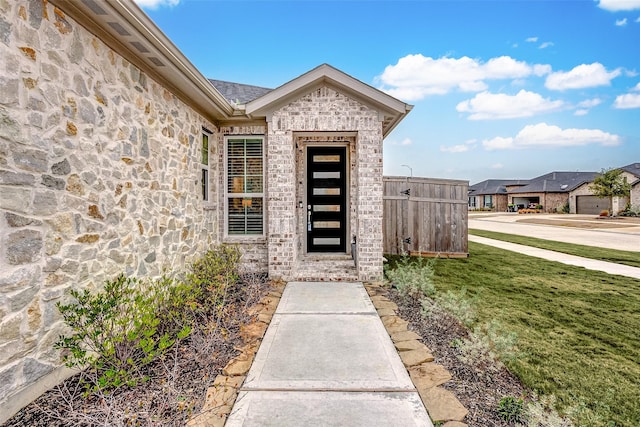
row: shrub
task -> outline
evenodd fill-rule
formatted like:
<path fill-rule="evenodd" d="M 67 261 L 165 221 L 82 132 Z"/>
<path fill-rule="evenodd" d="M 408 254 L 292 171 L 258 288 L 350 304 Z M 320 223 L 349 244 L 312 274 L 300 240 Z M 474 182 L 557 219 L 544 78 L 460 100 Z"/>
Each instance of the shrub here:
<path fill-rule="evenodd" d="M 432 297 L 436 291 L 433 281 L 435 258 L 428 259 L 421 257 L 417 257 L 413 258 L 405 254 L 399 260 L 394 266 L 385 265 L 385 273 L 387 277 L 395 286 L 403 297 L 408 297 L 415 298 L 419 300 L 425 297 Z"/>
<path fill-rule="evenodd" d="M 471 366 L 476 366 L 481 372 L 485 369 L 495 369 L 494 360 L 499 360 L 503 362 L 511 361 L 518 357 L 517 348 L 517 334 L 514 332 L 505 332 L 501 324 L 497 320 L 493 320 L 485 324 L 476 326 L 473 331 L 466 338 L 457 340 L 451 344 L 459 349 L 461 354 L 458 357 L 461 361 Z"/>
<path fill-rule="evenodd" d="M 524 408 L 524 403 L 523 399 L 508 396 L 502 398 L 499 403 L 498 410 L 498 415 L 501 419 L 510 423 L 519 423 L 522 419 Z"/>
<path fill-rule="evenodd" d="M 476 321 L 477 316 L 471 300 L 467 296 L 467 288 L 463 288 L 458 292 L 449 290 L 443 295 L 437 295 L 435 298 L 438 304 L 444 309 L 450 313 L 466 326 L 469 327 Z"/>
<path fill-rule="evenodd" d="M 623 212 L 620 213 L 621 216 L 634 217 L 640 216 L 640 206 L 632 206 L 628 204 Z"/>
<path fill-rule="evenodd" d="M 525 418 L 527 427 L 573 427 L 571 420 L 558 414 L 558 412 L 554 409 L 557 404 L 555 395 L 550 395 L 538 396 L 534 394 L 531 401 L 526 405 L 524 417 Z"/>
<path fill-rule="evenodd" d="M 125 385 L 134 386 L 146 380 L 145 367 L 162 355 L 179 340 L 186 338 L 193 329 L 208 323 L 209 318 L 218 316 L 224 306 L 228 287 L 237 283 L 240 254 L 238 247 L 223 245 L 209 251 L 193 263 L 191 270 L 182 281 L 164 276 L 156 280 L 146 280 L 122 276 L 106 282 L 102 290 L 93 293 L 88 290 L 70 292 L 75 301 L 69 304 L 56 304 L 70 330 L 70 335 L 60 337 L 54 346 L 64 351 L 63 360 L 68 367 L 89 368 L 95 374 L 87 377 L 96 379 L 85 383 L 86 391 L 104 390 Z"/>
<path fill-rule="evenodd" d="M 58 303 L 58 308 L 71 332 L 70 336 L 63 336 L 56 342 L 55 347 L 67 351 L 63 358 L 67 367 L 83 367 L 87 366 L 96 371 L 97 383 L 86 388 L 110 388 L 125 385 L 135 385 L 145 380 L 142 369 L 175 343 L 175 339 L 187 336 L 190 330 L 186 326 L 174 336 L 167 333 L 159 333 L 161 320 L 156 309 L 161 290 L 158 285 L 165 281 L 148 282 L 120 275 L 116 279 L 106 282 L 103 290 L 94 294 L 85 289 L 81 292 L 72 289 L 71 296 L 77 301 L 66 305 Z"/>
<path fill-rule="evenodd" d="M 606 210 L 602 210 L 599 215 L 601 217 L 608 217 L 609 215 L 609 211 L 605 209 Z"/>

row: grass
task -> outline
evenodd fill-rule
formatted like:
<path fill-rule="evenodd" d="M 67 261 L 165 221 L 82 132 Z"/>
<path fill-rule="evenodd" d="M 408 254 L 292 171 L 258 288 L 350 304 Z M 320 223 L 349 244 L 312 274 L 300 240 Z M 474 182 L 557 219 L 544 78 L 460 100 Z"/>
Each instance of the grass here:
<path fill-rule="evenodd" d="M 536 238 L 496 232 L 474 229 L 470 229 L 469 234 L 475 235 L 483 237 L 545 249 L 582 257 L 616 263 L 640 268 L 640 252 L 623 251 L 591 246 L 579 245 Z"/>
<path fill-rule="evenodd" d="M 508 368 L 520 378 L 526 386 L 543 395 L 556 395 L 559 410 L 569 415 L 578 426 L 640 426 L 640 333 L 640 281 L 556 263 L 470 242 L 470 257 L 466 259 L 441 259 L 435 265 L 435 284 L 438 292 L 466 288 L 478 315 L 478 322 L 483 323 L 495 319 L 509 330 L 518 333 L 518 348 L 522 355 L 507 364 Z"/>

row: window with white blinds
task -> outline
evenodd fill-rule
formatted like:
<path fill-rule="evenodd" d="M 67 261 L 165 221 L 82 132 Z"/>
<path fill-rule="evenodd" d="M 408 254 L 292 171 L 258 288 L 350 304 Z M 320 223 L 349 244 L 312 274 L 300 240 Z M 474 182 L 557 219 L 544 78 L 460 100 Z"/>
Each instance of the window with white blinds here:
<path fill-rule="evenodd" d="M 227 137 L 226 142 L 226 183 L 227 235 L 264 235 L 264 164 L 263 137 Z"/>
<path fill-rule="evenodd" d="M 201 179 L 202 197 L 205 202 L 209 200 L 209 134 L 203 131 L 202 135 L 201 160 L 202 167 L 201 172 Z"/>

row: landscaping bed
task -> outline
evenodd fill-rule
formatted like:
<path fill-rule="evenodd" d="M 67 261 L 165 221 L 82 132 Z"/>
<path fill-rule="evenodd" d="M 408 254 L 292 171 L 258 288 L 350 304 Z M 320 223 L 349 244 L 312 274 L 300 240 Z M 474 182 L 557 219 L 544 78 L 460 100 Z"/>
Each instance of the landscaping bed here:
<path fill-rule="evenodd" d="M 484 412 L 498 411 L 494 401 L 501 395 L 530 398 L 543 404 L 534 407 L 537 419 L 548 419 L 535 425 L 570 425 L 552 413 L 540 411 L 541 407 L 554 408 L 573 421 L 573 425 L 603 426 L 640 426 L 640 390 L 637 386 L 640 382 L 640 337 L 637 333 L 640 328 L 640 287 L 637 280 L 593 271 L 530 257 L 471 242 L 469 243 L 470 257 L 466 259 L 439 259 L 433 264 L 434 274 L 435 300 L 442 303 L 459 318 L 467 316 L 464 328 L 445 318 L 422 317 L 420 313 L 423 307 L 415 302 L 400 302 L 400 310 L 433 350 L 434 356 L 449 360 L 440 361 L 453 373 L 459 372 L 461 384 L 457 397 L 470 410 L 469 425 L 497 425 Z M 466 366 L 457 350 L 461 348 L 474 349 L 469 345 L 461 345 L 456 336 L 479 332 L 487 333 L 483 339 L 503 359 L 505 365 L 524 385 L 521 396 L 516 381 L 507 377 L 483 378 L 485 373 Z M 501 338 L 512 334 L 516 337 L 506 356 L 498 345 Z M 493 397 L 488 397 L 492 389 L 501 390 Z M 498 333 L 491 338 L 492 323 Z"/>
<path fill-rule="evenodd" d="M 195 301 L 185 301 L 185 297 L 197 293 L 193 286 L 185 288 L 189 294 L 176 294 L 181 297 L 176 306 L 181 312 L 172 312 L 182 324 L 191 320 L 196 321 L 187 337 L 175 339 L 175 344 L 162 352 L 158 351 L 152 362 L 136 367 L 122 376 L 128 381 L 133 379 L 136 384 L 116 383 L 113 376 L 103 377 L 106 371 L 102 365 L 82 371 L 45 393 L 6 422 L 3 427 L 98 426 L 183 426 L 195 415 L 199 413 L 205 401 L 207 392 L 228 362 L 239 354 L 244 344 L 242 327 L 255 321 L 260 316 L 253 307 L 266 296 L 271 287 L 262 275 L 237 273 L 237 254 L 234 249 L 222 248 L 205 256 L 198 272 L 187 276 L 186 282 L 164 281 L 166 288 L 179 288 L 190 281 L 212 294 Z M 109 305 L 108 311 L 112 312 L 117 305 Z M 188 312 L 198 313 L 192 320 Z M 132 313 L 124 313 L 125 317 L 131 317 Z M 104 298 L 94 300 L 104 303 Z M 116 317 L 116 323 L 120 322 L 121 317 Z M 96 304 L 92 304 L 90 309 L 95 309 Z M 208 300 L 212 306 L 205 306 Z M 135 349 L 139 350 L 140 345 L 136 344 Z"/>

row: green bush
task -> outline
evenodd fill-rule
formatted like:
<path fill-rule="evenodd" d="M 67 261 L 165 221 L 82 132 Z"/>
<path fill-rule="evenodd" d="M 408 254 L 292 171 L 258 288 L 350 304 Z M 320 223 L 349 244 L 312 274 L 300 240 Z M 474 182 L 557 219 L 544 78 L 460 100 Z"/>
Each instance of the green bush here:
<path fill-rule="evenodd" d="M 524 408 L 524 403 L 523 399 L 508 396 L 502 398 L 499 403 L 498 410 L 498 415 L 501 419 L 510 423 L 517 423 L 521 421 L 523 416 Z"/>
<path fill-rule="evenodd" d="M 394 265 L 385 264 L 385 273 L 389 281 L 393 283 L 403 297 L 408 297 L 415 298 L 419 300 L 425 297 L 432 297 L 436 291 L 433 281 L 435 258 L 430 259 L 419 257 L 411 257 L 407 255 L 402 255 Z"/>
<path fill-rule="evenodd" d="M 473 305 L 473 301 L 467 297 L 467 288 L 463 288 L 459 291 L 448 290 L 445 294 L 438 294 L 435 298 L 438 305 L 450 313 L 466 326 L 469 327 L 477 320 L 477 314 Z"/>
<path fill-rule="evenodd" d="M 208 317 L 218 315 L 224 305 L 228 287 L 237 283 L 240 253 L 237 247 L 223 245 L 210 250 L 201 258 L 194 262 L 184 280 L 177 280 L 164 276 L 156 280 L 145 280 L 122 275 L 105 283 L 103 289 L 97 292 L 71 290 L 70 294 L 76 300 L 68 304 L 56 304 L 71 334 L 59 338 L 54 347 L 63 350 L 64 363 L 69 367 L 88 368 L 94 372 L 95 382 L 85 383 L 86 391 L 105 390 L 125 385 L 134 386 L 146 380 L 145 367 L 160 357 L 179 340 L 184 339 Z"/>
<path fill-rule="evenodd" d="M 89 387 L 109 388 L 124 385 L 135 385 L 145 379 L 142 368 L 148 364 L 174 344 L 176 338 L 181 338 L 189 334 L 189 329 L 185 327 L 174 336 L 159 332 L 160 318 L 156 309 L 161 289 L 157 285 L 162 282 L 145 282 L 141 280 L 120 275 L 116 279 L 106 282 L 102 291 L 95 293 L 86 290 L 80 291 L 72 290 L 71 295 L 76 301 L 70 304 L 57 304 L 65 322 L 72 331 L 70 335 L 61 337 L 55 344 L 56 348 L 66 350 L 64 361 L 68 367 L 90 367 L 96 371 L 97 383 Z"/>

